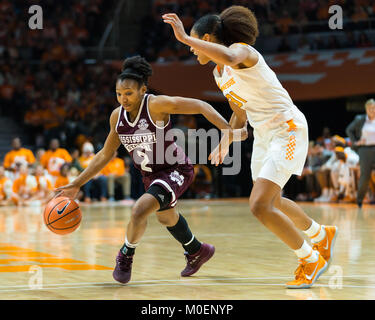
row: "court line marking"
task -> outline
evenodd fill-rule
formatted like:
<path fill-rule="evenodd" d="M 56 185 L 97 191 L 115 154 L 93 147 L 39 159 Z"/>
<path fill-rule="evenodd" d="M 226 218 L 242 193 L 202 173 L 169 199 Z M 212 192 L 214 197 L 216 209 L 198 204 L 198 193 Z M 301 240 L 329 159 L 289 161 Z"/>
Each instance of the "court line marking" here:
<path fill-rule="evenodd" d="M 203 281 L 225 281 L 248 280 L 279 280 L 290 279 L 290 276 L 280 276 L 276 277 L 254 277 L 214 278 L 192 279 L 165 279 L 143 280 L 135 280 L 125 286 L 161 285 L 168 285 L 168 282 L 176 282 L 169 285 L 221 285 L 220 283 L 197 283 Z M 43 287 L 49 288 L 54 286 L 59 287 L 64 287 L 69 286 L 77 288 L 82 287 L 87 287 L 100 286 L 104 287 L 109 286 L 119 286 L 123 287 L 124 285 L 111 282 L 80 282 L 76 283 L 65 283 L 47 284 L 43 284 Z M 366 278 L 375 277 L 375 275 L 349 275 L 341 277 L 345 278 Z M 0 286 L 0 288 L 6 288 L 4 289 L 13 288 L 25 288 L 30 286 L 28 285 L 15 285 L 7 286 Z M 342 286 L 355 287 L 362 287 L 375 288 L 375 286 L 349 285 L 344 285 Z M 330 276 L 326 276 L 322 275 L 319 279 L 326 278 L 330 278 Z M 235 282 L 230 284 L 242 285 L 241 282 Z M 269 284 L 257 284 L 260 285 L 271 285 Z M 0 290 L 1 291 L 7 291 L 5 290 Z M 223 282 L 222 284 L 227 284 Z"/>
<path fill-rule="evenodd" d="M 231 286 L 229 285 L 238 286 L 281 286 L 287 289 L 285 283 L 253 283 L 206 283 L 205 284 L 199 283 L 192 284 L 184 283 L 165 283 L 143 284 L 130 284 L 126 285 L 116 284 L 112 284 L 104 286 L 96 286 L 96 288 L 121 287 L 140 287 L 163 286 Z M 93 286 L 67 286 L 63 287 L 53 287 L 43 288 L 38 289 L 32 288 L 10 289 L 0 290 L 0 292 L 25 291 L 32 291 L 39 290 L 37 291 L 48 290 L 75 289 L 86 288 L 93 288 Z M 342 289 L 331 289 L 334 290 L 341 290 L 345 288 L 370 288 L 374 290 L 375 286 L 361 285 L 346 285 L 342 284 Z M 321 284 L 315 284 L 313 288 L 320 287 L 325 287 L 329 288 L 331 285 Z"/>

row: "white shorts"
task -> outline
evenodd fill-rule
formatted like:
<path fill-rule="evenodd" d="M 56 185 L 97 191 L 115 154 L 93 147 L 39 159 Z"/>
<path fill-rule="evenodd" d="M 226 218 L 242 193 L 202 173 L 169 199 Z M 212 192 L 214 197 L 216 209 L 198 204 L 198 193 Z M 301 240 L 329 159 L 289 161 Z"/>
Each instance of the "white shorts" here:
<path fill-rule="evenodd" d="M 277 184 L 282 189 L 290 178 L 292 174 L 301 175 L 307 156 L 309 140 L 308 139 L 308 128 L 306 120 L 303 114 L 296 108 L 293 112 L 292 118 L 287 121 L 272 123 L 272 126 L 264 126 L 254 129 L 254 139 L 251 166 L 252 178 L 254 182 L 259 177 L 269 180 Z"/>

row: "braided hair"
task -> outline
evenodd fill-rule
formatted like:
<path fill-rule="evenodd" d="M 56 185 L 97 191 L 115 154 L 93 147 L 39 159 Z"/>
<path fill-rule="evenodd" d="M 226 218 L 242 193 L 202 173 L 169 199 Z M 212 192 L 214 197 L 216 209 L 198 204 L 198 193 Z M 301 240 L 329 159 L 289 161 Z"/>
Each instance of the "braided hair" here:
<path fill-rule="evenodd" d="M 126 79 L 132 79 L 138 82 L 139 86 L 146 85 L 146 87 L 148 83 L 148 79 L 152 74 L 152 68 L 150 64 L 141 56 L 137 55 L 126 59 L 124 61 L 121 74 L 116 79 L 122 81 Z"/>

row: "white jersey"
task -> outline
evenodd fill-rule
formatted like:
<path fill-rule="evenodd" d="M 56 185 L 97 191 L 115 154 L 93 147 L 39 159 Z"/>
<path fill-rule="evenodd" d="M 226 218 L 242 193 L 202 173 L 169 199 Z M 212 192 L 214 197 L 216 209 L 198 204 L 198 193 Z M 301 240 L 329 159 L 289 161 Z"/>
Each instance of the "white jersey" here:
<path fill-rule="evenodd" d="M 218 86 L 228 100 L 245 110 L 250 124 L 254 129 L 266 124 L 269 120 L 271 123 L 276 115 L 282 115 L 283 120 L 287 121 L 293 117 L 293 111 L 299 110 L 294 104 L 288 93 L 283 87 L 277 78 L 275 73 L 269 67 L 260 53 L 255 49 L 249 45 L 245 44 L 258 55 L 258 61 L 254 66 L 243 69 L 234 69 L 229 66 L 224 66 L 221 76 L 218 67 L 214 69 L 213 73 Z"/>
<path fill-rule="evenodd" d="M 243 69 L 234 69 L 225 65 L 222 71 L 217 68 L 213 72 L 217 84 L 227 99 L 245 111 L 250 124 L 254 129 L 254 138 L 251 165 L 252 178 L 255 182 L 258 177 L 272 181 L 282 188 L 289 179 L 292 174 L 301 175 L 306 160 L 308 148 L 308 126 L 304 116 L 293 103 L 288 93 L 282 86 L 275 74 L 269 67 L 260 53 L 250 46 L 246 44 L 258 57 L 258 61 L 254 66 Z"/>

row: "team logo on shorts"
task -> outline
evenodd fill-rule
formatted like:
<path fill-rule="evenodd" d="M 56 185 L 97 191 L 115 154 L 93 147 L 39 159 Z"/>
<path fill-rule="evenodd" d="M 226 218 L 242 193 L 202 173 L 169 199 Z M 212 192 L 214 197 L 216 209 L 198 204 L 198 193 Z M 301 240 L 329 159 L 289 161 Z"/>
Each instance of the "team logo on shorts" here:
<path fill-rule="evenodd" d="M 143 130 L 147 129 L 149 125 L 146 120 L 147 119 L 143 119 L 143 118 L 139 120 L 138 127 L 139 129 Z"/>
<path fill-rule="evenodd" d="M 297 130 L 297 128 L 292 119 L 287 122 L 289 126 L 289 127 L 287 131 L 289 132 L 289 139 L 286 150 L 286 154 L 285 159 L 288 160 L 293 160 L 296 147 L 296 138 L 295 134 Z"/>
<path fill-rule="evenodd" d="M 170 179 L 175 182 L 181 187 L 184 182 L 184 176 L 179 174 L 176 170 L 174 171 L 170 174 Z"/>

